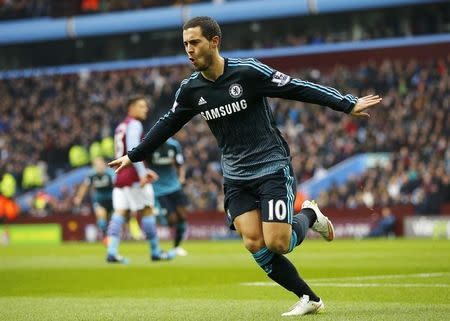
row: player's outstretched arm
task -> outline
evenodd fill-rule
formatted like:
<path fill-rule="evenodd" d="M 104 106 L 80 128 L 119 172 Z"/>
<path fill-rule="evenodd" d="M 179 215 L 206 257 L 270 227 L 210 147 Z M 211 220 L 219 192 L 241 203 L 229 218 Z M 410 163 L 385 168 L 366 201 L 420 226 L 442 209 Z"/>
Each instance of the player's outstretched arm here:
<path fill-rule="evenodd" d="M 350 114 L 357 117 L 365 118 L 369 118 L 370 116 L 366 111 L 370 108 L 381 102 L 382 98 L 377 95 L 370 95 L 359 98 L 358 100 Z"/>
<path fill-rule="evenodd" d="M 117 173 L 124 168 L 131 165 L 132 163 L 133 162 L 129 159 L 128 155 L 126 155 L 109 162 L 107 165 L 116 170 L 114 171 Z"/>
<path fill-rule="evenodd" d="M 90 184 L 83 182 L 80 186 L 80 187 L 75 196 L 73 200 L 75 206 L 79 206 L 81 203 L 90 186 Z"/>

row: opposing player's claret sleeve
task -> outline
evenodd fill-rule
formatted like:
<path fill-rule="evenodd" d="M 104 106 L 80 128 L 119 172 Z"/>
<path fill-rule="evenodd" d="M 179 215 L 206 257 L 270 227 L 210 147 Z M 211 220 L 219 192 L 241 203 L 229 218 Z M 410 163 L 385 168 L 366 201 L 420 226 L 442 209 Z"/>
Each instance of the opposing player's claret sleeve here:
<path fill-rule="evenodd" d="M 343 95 L 337 90 L 333 88 L 302 80 L 290 77 L 290 76 L 275 70 L 262 63 L 255 60 L 257 68 L 252 68 L 253 76 L 255 80 L 256 91 L 263 96 L 272 97 L 276 97 L 299 101 L 316 104 L 329 107 L 335 110 L 347 113 L 350 113 L 357 102 L 357 98 L 350 94 Z"/>
<path fill-rule="evenodd" d="M 142 161 L 148 157 L 161 145 L 169 138 L 177 132 L 193 117 L 197 114 L 197 111 L 189 106 L 185 101 L 182 86 L 176 93 L 175 101 L 172 108 L 162 117 L 161 117 L 145 136 L 141 143 L 130 151 L 128 152 L 128 156 L 132 162 Z"/>

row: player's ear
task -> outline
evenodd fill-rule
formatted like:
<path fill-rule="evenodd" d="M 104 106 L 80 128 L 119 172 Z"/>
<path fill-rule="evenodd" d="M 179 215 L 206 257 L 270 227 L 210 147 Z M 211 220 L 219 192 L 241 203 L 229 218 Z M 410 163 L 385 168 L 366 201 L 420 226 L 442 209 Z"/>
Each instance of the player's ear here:
<path fill-rule="evenodd" d="M 210 43 L 211 41 L 212 46 L 215 48 L 219 48 L 220 44 L 220 37 L 218 36 L 214 36 L 213 38 L 212 36 Z"/>

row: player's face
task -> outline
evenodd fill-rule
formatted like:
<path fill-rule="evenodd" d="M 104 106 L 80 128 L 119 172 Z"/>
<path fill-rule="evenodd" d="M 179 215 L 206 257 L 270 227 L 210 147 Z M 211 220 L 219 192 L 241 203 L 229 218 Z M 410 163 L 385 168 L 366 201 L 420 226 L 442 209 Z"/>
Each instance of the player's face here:
<path fill-rule="evenodd" d="M 205 71 L 211 66 L 215 47 L 214 43 L 203 36 L 202 31 L 200 26 L 198 26 L 193 28 L 189 28 L 183 31 L 183 40 L 185 49 L 188 56 L 192 64 L 197 71 Z"/>
<path fill-rule="evenodd" d="M 93 160 L 93 166 L 96 172 L 101 174 L 105 172 L 106 168 L 106 164 L 104 160 L 101 158 L 97 158 Z"/>
<path fill-rule="evenodd" d="M 149 108 L 147 103 L 146 100 L 142 99 L 136 101 L 131 108 L 132 108 L 132 116 L 137 119 L 142 121 L 146 119 L 147 117 L 148 112 Z"/>

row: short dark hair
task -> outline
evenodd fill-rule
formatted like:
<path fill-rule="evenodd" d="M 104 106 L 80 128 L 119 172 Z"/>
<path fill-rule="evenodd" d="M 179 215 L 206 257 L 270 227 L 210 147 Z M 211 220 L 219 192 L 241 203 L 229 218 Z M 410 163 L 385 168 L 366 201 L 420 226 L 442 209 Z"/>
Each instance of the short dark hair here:
<path fill-rule="evenodd" d="M 213 18 L 206 16 L 201 16 L 199 17 L 195 17 L 186 22 L 183 26 L 183 30 L 185 30 L 189 28 L 193 28 L 198 26 L 202 29 L 202 34 L 206 39 L 210 40 L 215 36 L 219 36 L 220 40 L 222 37 L 221 30 L 219 24 Z"/>
<path fill-rule="evenodd" d="M 126 105 L 128 110 L 133 104 L 140 100 L 146 100 L 146 97 L 143 95 L 135 95 L 128 97 L 127 103 Z"/>

